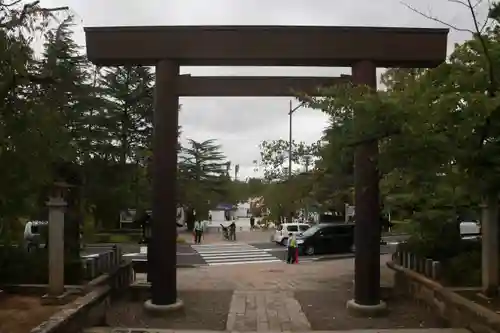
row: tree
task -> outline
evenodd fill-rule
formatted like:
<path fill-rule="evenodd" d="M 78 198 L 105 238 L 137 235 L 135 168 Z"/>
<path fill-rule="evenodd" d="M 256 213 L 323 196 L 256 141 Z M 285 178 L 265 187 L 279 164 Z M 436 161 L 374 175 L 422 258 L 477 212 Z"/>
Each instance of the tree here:
<path fill-rule="evenodd" d="M 264 175 L 267 180 L 271 180 L 284 179 L 288 177 L 289 144 L 289 142 L 280 138 L 279 140 L 265 141 L 261 142 L 260 146 L 261 152 L 260 151 L 262 165 L 264 166 Z M 309 167 L 313 165 L 314 159 L 317 154 L 319 146 L 319 142 L 309 145 L 304 142 L 298 142 L 292 141 L 292 163 L 298 164 L 303 167 L 307 171 Z"/>
<path fill-rule="evenodd" d="M 339 135 L 328 143 L 336 156 L 352 147 L 370 140 L 378 140 L 380 150 L 379 169 L 383 187 L 387 190 L 386 201 L 396 194 L 400 205 L 402 199 L 408 200 L 406 206 L 412 218 L 423 222 L 422 226 L 429 220 L 437 221 L 434 212 L 440 211 L 440 221 L 457 223 L 456 217 L 471 203 L 477 202 L 476 198 L 483 193 L 499 193 L 497 173 L 491 171 L 498 168 L 498 139 L 500 132 L 499 122 L 494 112 L 498 107 L 498 98 L 488 93 L 490 81 L 482 45 L 487 42 L 489 53 L 496 56 L 500 50 L 498 40 L 495 36 L 482 40 L 477 37 L 457 47 L 448 62 L 433 70 L 407 70 L 395 69 L 387 72 L 383 79 L 389 88 L 385 91 L 379 91 L 375 94 L 366 94 L 366 87 L 357 87 L 350 85 L 329 88 L 323 93 L 328 97 L 307 99 L 311 105 L 327 112 L 332 118 L 332 128 L 339 127 Z M 486 140 L 481 140 L 483 125 L 491 119 Z M 354 113 L 361 114 L 361 120 L 354 124 L 352 117 Z M 493 68 L 498 68 L 497 57 L 493 56 Z"/>
<path fill-rule="evenodd" d="M 192 140 L 188 140 L 188 146 L 182 148 L 180 156 L 179 167 L 180 201 L 186 203 L 195 209 L 200 216 L 207 215 L 209 206 L 222 200 L 227 199 L 228 195 L 230 180 L 228 172 L 228 163 L 221 149 L 214 139 L 199 142 Z"/>
<path fill-rule="evenodd" d="M 37 203 L 40 189 L 51 180 L 51 163 L 61 151 L 59 127 L 60 122 L 56 111 L 48 108 L 39 91 L 41 84 L 55 83 L 56 78 L 40 74 L 40 64 L 31 46 L 35 34 L 45 32 L 54 12 L 66 10 L 66 8 L 47 9 L 39 6 L 39 2 L 25 3 L 0 1 L 0 43 L 2 47 L 0 53 L 0 130 L 0 204 L 2 228 L 3 233 L 10 234 L 10 229 L 15 229 L 20 214 L 32 213 Z"/>
<path fill-rule="evenodd" d="M 139 208 L 149 208 L 149 197 L 148 193 L 150 189 L 146 171 L 152 136 L 153 98 L 154 75 L 148 67 L 118 67 L 106 69 L 99 73 L 97 85 L 99 95 L 102 100 L 104 107 L 94 112 L 95 118 L 93 133 L 94 144 L 92 158 L 87 161 L 87 192 L 93 199 L 96 218 L 100 225 L 107 223 L 109 228 L 116 225 L 118 213 L 121 209 L 132 207 Z"/>

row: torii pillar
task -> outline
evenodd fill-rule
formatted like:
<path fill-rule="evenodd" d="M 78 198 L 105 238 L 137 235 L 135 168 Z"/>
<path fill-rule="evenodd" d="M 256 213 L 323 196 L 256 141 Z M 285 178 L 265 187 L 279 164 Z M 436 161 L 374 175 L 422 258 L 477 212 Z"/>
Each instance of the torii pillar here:
<path fill-rule="evenodd" d="M 171 218 L 177 216 L 177 188 L 176 184 L 177 176 L 178 111 L 179 100 L 178 89 L 179 64 L 173 60 L 166 59 L 159 61 L 156 65 L 156 81 L 154 99 L 153 171 L 153 196 L 152 205 L 153 213 L 151 227 L 151 240 L 148 246 L 148 267 L 155 267 L 149 270 L 151 285 L 151 299 L 145 302 L 146 310 L 161 312 L 178 309 L 184 305 L 177 297 L 176 250 L 177 225 Z"/>
<path fill-rule="evenodd" d="M 378 160 L 378 139 L 373 141 L 365 142 L 356 147 L 354 161 L 355 195 L 355 213 L 356 217 L 355 238 L 355 265 L 354 298 L 347 303 L 347 307 L 352 314 L 376 316 L 384 314 L 387 308 L 386 304 L 380 299 L 380 238 L 381 234 L 380 221 L 379 183 Z M 375 93 L 377 80 L 376 73 L 376 65 L 370 61 L 361 61 L 354 64 L 352 68 L 352 83 L 372 87 Z"/>

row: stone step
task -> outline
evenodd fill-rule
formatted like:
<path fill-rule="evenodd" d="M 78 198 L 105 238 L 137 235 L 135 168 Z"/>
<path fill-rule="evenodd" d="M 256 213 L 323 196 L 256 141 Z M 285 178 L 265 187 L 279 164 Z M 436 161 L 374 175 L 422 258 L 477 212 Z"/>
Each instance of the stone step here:
<path fill-rule="evenodd" d="M 192 330 L 179 330 L 165 329 L 143 328 L 123 328 L 101 327 L 96 327 L 92 328 L 84 329 L 84 333 L 226 333 L 229 331 Z M 340 331 L 333 331 L 336 333 L 470 333 L 470 331 L 466 329 L 456 328 L 436 328 L 424 329 L 418 328 L 420 329 L 364 329 Z M 330 331 L 310 331 L 310 333 L 333 333 Z M 247 333 L 258 333 L 256 332 L 244 332 Z M 308 332 L 300 332 L 304 333 Z"/>

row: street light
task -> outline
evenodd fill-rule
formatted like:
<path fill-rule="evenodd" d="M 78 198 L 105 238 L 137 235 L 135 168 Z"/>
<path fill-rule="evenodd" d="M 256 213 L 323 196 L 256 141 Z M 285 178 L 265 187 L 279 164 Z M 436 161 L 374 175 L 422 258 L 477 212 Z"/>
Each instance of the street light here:
<path fill-rule="evenodd" d="M 289 105 L 289 149 L 288 154 L 289 160 L 288 173 L 288 177 L 290 180 L 292 173 L 292 116 L 294 112 L 304 105 L 305 102 L 302 102 L 294 108 L 292 106 L 292 100 L 290 100 Z"/>

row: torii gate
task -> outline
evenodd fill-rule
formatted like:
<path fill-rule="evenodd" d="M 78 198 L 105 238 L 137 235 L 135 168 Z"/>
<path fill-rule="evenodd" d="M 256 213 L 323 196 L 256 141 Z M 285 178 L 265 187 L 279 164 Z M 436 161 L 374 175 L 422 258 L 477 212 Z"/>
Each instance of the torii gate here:
<path fill-rule="evenodd" d="M 161 311 L 182 307 L 182 302 L 177 299 L 176 280 L 176 229 L 175 225 L 176 209 L 175 197 L 177 164 L 178 97 L 182 93 L 195 95 L 221 92 L 214 88 L 198 86 L 203 79 L 193 79 L 189 85 L 179 78 L 179 66 L 297 66 L 352 67 L 352 83 L 367 85 L 376 89 L 376 67 L 392 67 L 413 68 L 434 67 L 445 61 L 448 29 L 388 28 L 360 27 L 268 26 L 158 26 L 154 27 L 94 27 L 85 29 L 88 59 L 101 66 L 135 65 L 156 66 L 156 78 L 153 159 L 153 213 L 152 238 L 150 246 L 151 288 L 152 298 L 144 304 L 147 309 Z M 355 247 L 355 284 L 354 299 L 347 303 L 348 308 L 360 314 L 371 316 L 385 310 L 385 304 L 380 299 L 380 273 L 379 178 L 377 166 L 378 142 L 366 142 L 355 148 L 355 196 L 356 216 Z M 223 80 L 238 80 L 218 78 L 219 88 L 229 85 Z M 232 97 L 243 94 L 242 89 L 233 88 Z M 256 86 L 256 92 L 263 91 Z M 226 87 L 226 92 L 232 88 Z"/>

